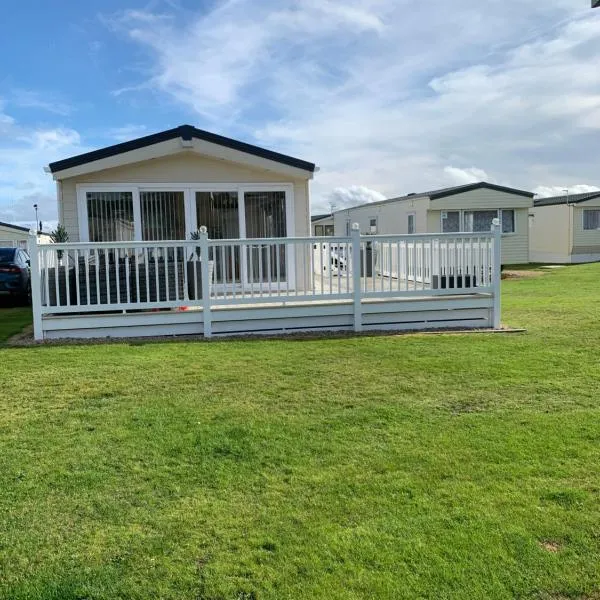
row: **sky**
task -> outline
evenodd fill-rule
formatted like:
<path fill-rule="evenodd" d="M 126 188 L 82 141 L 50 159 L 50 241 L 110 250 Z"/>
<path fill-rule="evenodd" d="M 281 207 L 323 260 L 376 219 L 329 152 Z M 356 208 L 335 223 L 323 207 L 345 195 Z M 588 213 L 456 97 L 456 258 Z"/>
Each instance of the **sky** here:
<path fill-rule="evenodd" d="M 337 0 L 123 0 L 56 0 L 52 2 L 21 0 L 4 8 L 0 25 L 0 222 L 33 223 L 33 204 L 38 204 L 41 221 L 55 225 L 57 216 L 55 183 L 43 169 L 49 162 L 186 123 L 317 163 L 319 171 L 311 185 L 312 213 L 404 194 L 483 180 L 547 195 L 600 189 L 600 9 L 590 10 L 589 0 Z"/>

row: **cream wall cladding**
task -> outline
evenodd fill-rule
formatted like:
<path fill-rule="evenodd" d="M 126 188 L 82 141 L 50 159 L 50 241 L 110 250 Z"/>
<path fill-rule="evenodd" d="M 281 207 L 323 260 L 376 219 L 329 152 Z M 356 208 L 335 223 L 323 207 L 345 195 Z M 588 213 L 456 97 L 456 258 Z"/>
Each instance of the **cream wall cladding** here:
<path fill-rule="evenodd" d="M 294 228 L 293 235 L 300 236 L 310 235 L 309 222 L 309 186 L 307 178 L 286 178 L 281 174 L 265 169 L 252 168 L 221 160 L 217 160 L 190 153 L 184 153 L 113 168 L 65 179 L 60 181 L 59 201 L 60 217 L 68 232 L 72 241 L 79 241 L 80 231 L 77 188 L 82 185 L 127 184 L 138 183 L 150 187 L 154 184 L 173 184 L 174 188 L 191 184 L 250 184 L 254 185 L 283 183 L 293 186 L 293 216 Z"/>

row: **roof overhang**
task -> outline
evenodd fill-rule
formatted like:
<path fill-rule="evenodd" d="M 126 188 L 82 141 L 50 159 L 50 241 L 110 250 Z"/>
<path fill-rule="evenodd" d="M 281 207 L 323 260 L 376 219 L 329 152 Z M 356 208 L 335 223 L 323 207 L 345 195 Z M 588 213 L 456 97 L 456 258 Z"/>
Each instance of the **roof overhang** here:
<path fill-rule="evenodd" d="M 311 217 L 311 221 L 313 224 L 328 220 L 333 219 L 333 214 L 328 214 L 330 215 L 323 215 L 315 217 Z"/>
<path fill-rule="evenodd" d="M 531 192 L 514 188 L 511 188 L 485 182 L 479 182 L 462 186 L 446 190 L 435 191 L 428 194 L 430 201 L 479 189 L 487 189 L 530 198 L 533 198 L 535 194 Z"/>
<path fill-rule="evenodd" d="M 188 125 L 184 125 L 173 129 L 51 163 L 48 167 L 55 181 L 103 170 L 186 152 L 196 153 L 213 159 L 227 161 L 253 168 L 269 170 L 294 178 L 312 179 L 316 166 L 312 163 L 198 129 Z"/>
<path fill-rule="evenodd" d="M 11 229 L 17 232 L 27 232 L 27 234 L 30 230 L 28 228 L 0 221 L 0 225 L 1 227 Z"/>

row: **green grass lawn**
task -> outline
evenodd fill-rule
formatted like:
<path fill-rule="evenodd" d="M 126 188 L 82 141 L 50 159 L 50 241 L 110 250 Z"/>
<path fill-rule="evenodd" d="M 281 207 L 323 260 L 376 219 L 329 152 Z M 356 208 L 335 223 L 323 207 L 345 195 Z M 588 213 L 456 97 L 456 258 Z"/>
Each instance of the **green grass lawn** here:
<path fill-rule="evenodd" d="M 0 344 L 10 337 L 20 332 L 25 326 L 30 324 L 32 320 L 31 311 L 31 307 L 17 307 L 11 306 L 5 302 L 0 305 Z"/>
<path fill-rule="evenodd" d="M 530 330 L 526 335 L 443 335 L 198 343 L 124 344 L 0 349 L 0 597 L 13 600 L 192 599 L 518 598 L 549 600 L 600 599 L 600 264 L 548 271 L 539 277 L 504 281 L 503 322 Z"/>

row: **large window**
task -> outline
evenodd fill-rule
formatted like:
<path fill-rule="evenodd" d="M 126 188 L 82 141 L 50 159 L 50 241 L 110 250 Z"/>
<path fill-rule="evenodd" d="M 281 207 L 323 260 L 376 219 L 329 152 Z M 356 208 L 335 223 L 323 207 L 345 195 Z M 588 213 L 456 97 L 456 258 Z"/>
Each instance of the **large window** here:
<path fill-rule="evenodd" d="M 78 211 L 81 240 L 94 242 L 117 241 L 164 241 L 189 239 L 191 234 L 202 226 L 207 226 L 209 239 L 268 238 L 284 238 L 293 227 L 289 222 L 289 202 L 292 197 L 292 186 L 287 184 L 279 186 L 271 185 L 215 184 L 210 186 L 194 185 L 171 186 L 132 184 L 104 184 L 97 187 L 86 185 L 78 188 Z M 283 276 L 285 267 L 285 251 L 268 257 L 258 243 L 247 246 L 260 248 L 252 255 L 253 271 L 258 264 L 259 272 L 278 270 Z M 243 274 L 239 264 L 246 262 L 241 256 L 229 256 L 227 260 L 236 262 L 236 278 Z M 220 268 L 215 263 L 215 272 Z"/>
<path fill-rule="evenodd" d="M 186 239 L 185 209 L 184 192 L 180 191 L 141 191 L 140 196 L 142 223 L 142 239 L 146 241 L 179 240 Z"/>
<path fill-rule="evenodd" d="M 583 230 L 596 230 L 600 229 L 600 209 L 583 209 Z"/>
<path fill-rule="evenodd" d="M 281 191 L 253 191 L 244 193 L 246 238 L 280 238 L 286 236 L 286 216 L 285 193 Z M 247 261 L 247 269 L 252 281 L 257 282 L 284 279 L 286 275 L 286 251 L 280 247 L 271 245 L 267 247 L 261 244 L 249 246 Z"/>
<path fill-rule="evenodd" d="M 515 233 L 515 209 L 503 209 L 499 210 L 464 211 L 463 216 L 463 230 L 466 232 L 490 232 L 492 228 L 493 220 L 497 218 L 501 218 L 502 232 L 503 234 Z"/>
<path fill-rule="evenodd" d="M 334 234 L 334 226 L 332 225 L 321 225 L 317 224 L 316 226 L 315 224 L 315 236 L 333 236 Z"/>
<path fill-rule="evenodd" d="M 240 237 L 239 210 L 239 204 L 238 193 L 234 191 L 197 191 L 195 195 L 196 212 L 198 227 L 206 226 L 209 239 L 236 239 Z M 240 251 L 239 247 L 229 247 L 223 246 L 218 249 L 213 250 L 214 271 L 215 283 L 237 282 L 241 281 L 241 270 Z"/>
<path fill-rule="evenodd" d="M 502 229 L 502 233 L 513 233 L 516 231 L 515 222 L 515 211 L 512 209 L 502 209 L 501 212 Z"/>
<path fill-rule="evenodd" d="M 487 210 L 485 211 L 464 211 L 464 231 L 469 232 L 490 232 L 492 227 L 493 220 L 498 217 L 498 210 Z"/>
<path fill-rule="evenodd" d="M 88 221 L 88 231 L 89 241 L 96 242 L 129 241 L 134 240 L 134 225 L 133 196 L 131 192 L 122 192 L 114 191 L 105 192 L 86 192 L 86 201 Z"/>
<path fill-rule="evenodd" d="M 253 191 L 244 193 L 246 238 L 282 237 L 286 237 L 286 217 L 285 192 L 281 191 Z"/>
<path fill-rule="evenodd" d="M 200 191 L 195 193 L 196 212 L 198 227 L 206 226 L 208 231 L 208 237 L 211 239 L 235 239 L 240 237 L 239 220 L 239 206 L 238 193 L 233 191 L 229 192 L 218 192 Z"/>
<path fill-rule="evenodd" d="M 461 230 L 461 226 L 460 211 L 442 211 L 442 233 L 456 233 Z"/>
<path fill-rule="evenodd" d="M 242 197 L 235 191 L 197 191 L 195 195 L 196 213 L 198 226 L 206 226 L 210 239 L 236 239 L 240 237 L 240 224 L 245 225 L 245 238 L 274 238 L 285 237 L 287 232 L 286 205 L 286 195 L 284 191 L 244 191 Z M 271 246 L 250 244 L 246 249 L 246 268 L 250 281 L 259 282 L 277 274 L 283 280 L 286 272 L 286 254 L 284 249 Z M 213 258 L 215 262 L 215 276 L 217 282 L 239 281 L 242 275 L 239 248 L 232 248 L 221 247 Z M 240 209 L 243 198 L 243 210 Z"/>

